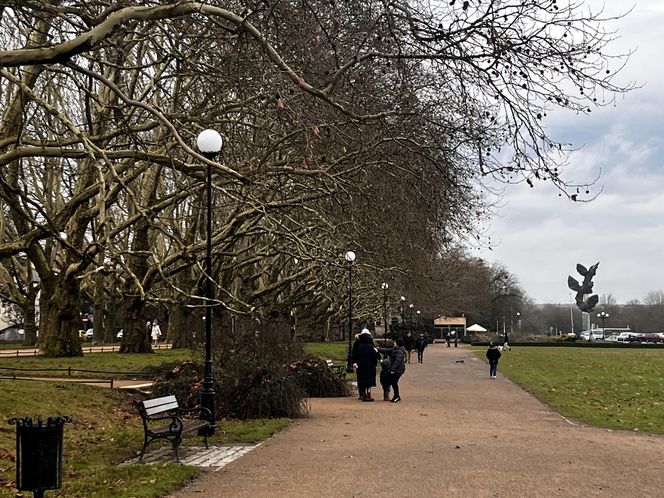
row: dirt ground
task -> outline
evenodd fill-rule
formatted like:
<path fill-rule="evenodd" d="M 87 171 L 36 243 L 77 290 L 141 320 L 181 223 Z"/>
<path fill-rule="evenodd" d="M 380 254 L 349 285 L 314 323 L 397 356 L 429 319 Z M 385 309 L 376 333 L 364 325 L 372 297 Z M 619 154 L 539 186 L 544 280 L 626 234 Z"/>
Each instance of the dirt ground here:
<path fill-rule="evenodd" d="M 664 437 L 624 431 L 612 431 L 585 426 L 566 420 L 500 374 L 495 381 L 489 378 L 487 365 L 464 348 L 448 348 L 443 344 L 434 344 L 426 350 L 423 364 L 411 363 L 401 381 L 403 402 L 396 404 L 379 401 L 364 403 L 354 398 L 312 399 L 310 417 L 297 421 L 256 449 L 216 472 L 210 472 L 171 498 L 208 497 L 358 497 L 380 496 L 483 497 L 664 497 Z M 518 348 L 504 354 L 519 354 Z M 382 399 L 379 389 L 373 393 Z"/>

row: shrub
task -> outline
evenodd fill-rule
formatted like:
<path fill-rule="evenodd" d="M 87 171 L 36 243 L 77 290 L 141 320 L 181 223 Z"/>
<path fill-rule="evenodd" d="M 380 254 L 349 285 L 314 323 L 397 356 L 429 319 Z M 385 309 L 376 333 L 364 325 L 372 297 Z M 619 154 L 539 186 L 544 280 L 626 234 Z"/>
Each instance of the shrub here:
<path fill-rule="evenodd" d="M 217 397 L 217 413 L 226 417 L 241 419 L 289 417 L 287 418 L 301 417 L 307 413 L 307 408 L 302 390 L 295 380 L 282 365 L 272 361 L 266 361 L 256 356 L 250 356 L 244 357 L 236 356 L 228 359 L 221 373 L 221 380 Z"/>
<path fill-rule="evenodd" d="M 307 397 L 335 397 L 346 396 L 349 394 L 348 385 L 344 380 L 339 378 L 327 365 L 324 360 L 313 358 L 308 358 L 291 363 L 288 367 L 288 370 L 291 376 Z"/>
<path fill-rule="evenodd" d="M 148 370 L 154 374 L 155 380 L 151 390 L 152 396 L 157 397 L 170 395 L 174 395 L 178 401 L 179 405 L 184 408 L 190 408 L 199 405 L 199 392 L 202 387 L 203 368 L 202 364 L 192 362 L 191 360 L 183 362 L 164 364 L 157 367 L 150 367 Z"/>

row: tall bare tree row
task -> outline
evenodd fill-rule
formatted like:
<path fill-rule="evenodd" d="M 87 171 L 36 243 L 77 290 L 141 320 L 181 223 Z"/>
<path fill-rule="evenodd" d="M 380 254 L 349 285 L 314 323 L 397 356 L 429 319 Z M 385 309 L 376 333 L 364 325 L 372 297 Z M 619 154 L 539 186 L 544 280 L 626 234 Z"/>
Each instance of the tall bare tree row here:
<path fill-rule="evenodd" d="M 231 314 L 264 319 L 273 312 L 295 315 L 316 324 L 341 315 L 345 293 L 343 254 L 348 247 L 357 251 L 360 300 L 371 301 L 375 280 L 387 279 L 405 289 L 414 281 L 431 302 L 442 297 L 427 283 L 447 271 L 463 291 L 462 272 L 451 271 L 461 261 L 453 255 L 487 215 L 490 205 L 482 191 L 482 176 L 495 175 L 507 181 L 551 181 L 576 201 L 576 186 L 567 185 L 559 169 L 566 147 L 547 135 L 543 120 L 553 107 L 585 112 L 602 103 L 598 91 L 621 92 L 611 81 L 617 68 L 605 49 L 612 36 L 603 31 L 601 15 L 588 15 L 581 4 L 557 5 L 555 1 L 511 2 L 504 1 L 433 4 L 417 1 L 171 2 L 24 1 L 0 1 L 0 99 L 3 111 L 0 133 L 0 256 L 8 270 L 0 274 L 6 299 L 20 300 L 32 267 L 40 278 L 42 314 L 39 342 L 48 355 L 78 355 L 79 306 L 85 298 L 96 303 L 95 314 L 122 311 L 124 321 L 123 351 L 150 351 L 145 331 L 146 307 L 155 303 L 169 310 L 171 322 L 181 325 L 200 315 L 205 278 L 201 265 L 205 244 L 204 186 L 206 161 L 192 145 L 201 129 L 216 128 L 226 138 L 221 157 L 213 165 L 214 200 L 213 227 L 215 302 L 220 324 Z M 95 320 L 95 334 L 101 339 L 114 333 L 108 320 Z M 178 325 L 171 334 L 178 345 L 189 343 L 188 329 Z M 26 266 L 19 272 L 8 271 L 17 261 Z"/>

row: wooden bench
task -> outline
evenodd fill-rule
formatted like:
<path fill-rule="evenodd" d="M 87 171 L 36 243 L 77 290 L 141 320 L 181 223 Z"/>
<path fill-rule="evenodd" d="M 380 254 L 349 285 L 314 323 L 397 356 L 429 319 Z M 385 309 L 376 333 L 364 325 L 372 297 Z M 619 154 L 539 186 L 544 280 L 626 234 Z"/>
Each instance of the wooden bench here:
<path fill-rule="evenodd" d="M 195 431 L 204 438 L 206 448 L 208 448 L 208 434 L 213 426 L 210 410 L 203 407 L 188 409 L 181 408 L 173 395 L 136 402 L 137 407 L 143 423 L 144 433 L 144 442 L 138 461 L 142 460 L 149 443 L 157 439 L 165 439 L 171 442 L 176 457 L 179 462 L 178 448 L 182 441 L 182 436 Z M 197 418 L 191 418 L 195 413 L 199 413 Z"/>
<path fill-rule="evenodd" d="M 347 372 L 347 370 L 345 366 L 341 365 L 334 365 L 333 361 L 330 359 L 326 359 L 325 362 L 328 368 L 334 372 L 337 377 L 341 380 L 344 380 L 346 376 Z"/>

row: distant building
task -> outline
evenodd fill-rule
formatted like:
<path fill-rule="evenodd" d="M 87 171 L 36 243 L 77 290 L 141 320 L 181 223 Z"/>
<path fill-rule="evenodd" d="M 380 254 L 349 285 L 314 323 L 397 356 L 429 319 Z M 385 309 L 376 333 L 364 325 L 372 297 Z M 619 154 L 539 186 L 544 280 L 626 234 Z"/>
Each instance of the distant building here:
<path fill-rule="evenodd" d="M 446 338 L 454 335 L 458 337 L 466 337 L 466 316 L 456 317 L 450 317 L 443 315 L 434 318 L 434 339 L 444 340 Z"/>

